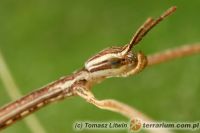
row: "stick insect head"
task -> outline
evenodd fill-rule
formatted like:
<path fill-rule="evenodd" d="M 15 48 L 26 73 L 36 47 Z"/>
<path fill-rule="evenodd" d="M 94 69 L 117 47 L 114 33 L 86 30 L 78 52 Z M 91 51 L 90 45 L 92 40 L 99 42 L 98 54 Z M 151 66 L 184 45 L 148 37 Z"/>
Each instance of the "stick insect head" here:
<path fill-rule="evenodd" d="M 136 73 L 142 70 L 146 66 L 147 62 L 147 60 L 145 56 L 140 52 L 136 53 L 131 51 L 134 46 L 138 44 L 149 31 L 163 20 L 168 16 L 175 12 L 176 8 L 175 5 L 167 10 L 156 19 L 150 18 L 149 18 L 141 25 L 132 38 L 129 44 L 122 47 L 112 47 L 104 50 L 100 52 L 96 55 L 91 58 L 85 63 L 85 67 L 89 72 L 93 74 L 97 77 L 101 77 L 120 76 L 125 76 Z"/>
<path fill-rule="evenodd" d="M 137 67 L 138 61 L 138 53 L 132 52 L 131 50 L 132 46 L 129 44 L 122 47 L 114 47 L 108 48 L 100 52 L 88 60 L 85 64 L 85 68 L 91 73 L 97 77 L 105 77 L 118 76 L 122 76 Z"/>

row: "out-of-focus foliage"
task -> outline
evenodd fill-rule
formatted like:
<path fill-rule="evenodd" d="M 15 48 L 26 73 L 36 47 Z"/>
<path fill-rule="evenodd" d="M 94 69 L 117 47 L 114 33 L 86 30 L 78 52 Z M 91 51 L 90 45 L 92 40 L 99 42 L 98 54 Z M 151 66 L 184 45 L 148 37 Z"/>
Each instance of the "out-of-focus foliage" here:
<path fill-rule="evenodd" d="M 70 74 L 75 70 L 83 66 L 85 60 L 97 52 L 103 49 L 114 45 L 119 46 L 128 43 L 132 35 L 141 24 L 150 16 L 157 17 L 165 10 L 174 4 L 178 7 L 177 12 L 171 16 L 150 32 L 136 48 L 136 50 L 141 50 L 147 54 L 157 52 L 168 48 L 172 48 L 186 44 L 191 44 L 196 42 L 200 42 L 200 23 L 199 10 L 200 1 L 186 1 L 175 0 L 171 1 L 167 0 L 162 1 L 154 0 L 108 0 L 95 1 L 91 0 L 76 0 L 72 1 L 66 0 L 49 1 L 45 0 L 31 0 L 27 1 L 23 0 L 0 0 L 0 48 L 15 80 L 20 88 L 21 92 L 25 94 L 54 80 L 66 74 Z M 98 85 L 94 86 L 93 91 L 99 99 L 113 98 L 128 104 L 140 110 L 156 120 L 175 121 L 195 121 L 200 119 L 200 110 L 199 106 L 200 96 L 200 84 L 199 80 L 200 70 L 200 55 L 194 55 L 148 68 L 138 75 L 126 78 L 117 78 L 109 79 Z M 127 121 L 127 119 L 115 113 L 98 109 L 92 105 L 87 103 L 80 98 L 74 97 L 55 104 L 50 105 L 35 113 L 48 133 L 73 133 L 73 122 L 80 120 L 100 121 L 121 120 Z M 31 130 L 21 121 L 3 131 L 3 133 L 27 133 Z M 10 99 L 6 93 L 4 87 L 0 81 L 0 106 L 10 102 Z M 82 131 L 79 133 L 90 133 L 115 132 L 122 133 L 127 131 L 90 130 L 92 131 Z M 181 133 L 185 131 L 177 131 Z"/>

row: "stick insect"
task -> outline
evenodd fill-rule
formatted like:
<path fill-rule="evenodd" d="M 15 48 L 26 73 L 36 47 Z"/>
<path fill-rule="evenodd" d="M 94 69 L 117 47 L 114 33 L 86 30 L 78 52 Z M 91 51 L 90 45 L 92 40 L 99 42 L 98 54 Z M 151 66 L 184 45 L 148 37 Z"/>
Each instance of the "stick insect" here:
<path fill-rule="evenodd" d="M 36 90 L 25 96 L 0 108 L 0 130 L 1 130 L 13 124 L 17 121 L 32 113 L 41 108 L 51 103 L 68 97 L 75 96 L 80 96 L 88 102 L 96 106 L 101 109 L 104 109 L 112 111 L 117 112 L 131 119 L 137 115 L 143 119 L 147 120 L 148 118 L 141 114 L 136 110 L 125 104 L 111 99 L 99 100 L 95 97 L 91 91 L 92 86 L 97 83 L 99 83 L 107 78 L 114 77 L 125 77 L 133 75 L 138 73 L 142 71 L 146 66 L 150 66 L 156 64 L 172 59 L 200 52 L 200 45 L 186 46 L 148 56 L 146 56 L 141 52 L 132 52 L 133 47 L 137 45 L 149 31 L 164 19 L 168 16 L 175 12 L 176 7 L 172 7 L 165 11 L 162 15 L 156 19 L 148 18 L 136 32 L 133 36 L 130 42 L 124 46 L 118 47 L 114 47 L 108 48 L 100 52 L 85 62 L 85 66 L 81 69 L 73 73 L 72 75 L 63 77 L 37 90 Z"/>

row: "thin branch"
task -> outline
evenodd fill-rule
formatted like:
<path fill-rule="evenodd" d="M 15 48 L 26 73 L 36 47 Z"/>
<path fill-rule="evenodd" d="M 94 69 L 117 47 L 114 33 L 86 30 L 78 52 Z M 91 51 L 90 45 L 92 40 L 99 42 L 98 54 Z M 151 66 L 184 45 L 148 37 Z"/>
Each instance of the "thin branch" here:
<path fill-rule="evenodd" d="M 8 94 L 12 100 L 15 100 L 22 96 L 9 70 L 0 51 L 0 77 L 6 90 Z M 45 129 L 42 126 L 37 117 L 33 114 L 32 115 L 26 118 L 25 117 L 25 122 L 31 131 L 33 133 L 46 133 Z"/>
<path fill-rule="evenodd" d="M 200 53 L 200 44 L 195 44 L 193 45 L 184 45 L 184 46 L 173 49 L 171 49 L 161 52 L 157 53 L 147 56 L 148 60 L 148 66 L 152 66 L 153 65 L 162 63 L 167 61 L 170 60 L 183 57 L 186 56 L 188 56 L 194 54 Z"/>

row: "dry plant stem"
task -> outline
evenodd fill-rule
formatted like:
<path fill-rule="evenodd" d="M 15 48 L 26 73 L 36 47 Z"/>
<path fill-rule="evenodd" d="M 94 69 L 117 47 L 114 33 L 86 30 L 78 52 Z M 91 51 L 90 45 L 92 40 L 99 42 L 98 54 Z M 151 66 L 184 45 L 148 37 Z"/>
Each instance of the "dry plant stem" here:
<path fill-rule="evenodd" d="M 170 60 L 183 57 L 186 56 L 192 55 L 195 54 L 200 53 L 200 44 L 196 44 L 192 45 L 185 45 L 181 47 L 176 48 L 167 50 L 162 52 L 153 54 L 148 56 L 147 59 L 148 57 L 148 66 L 152 66 L 153 65 L 162 63 L 167 61 Z"/>
<path fill-rule="evenodd" d="M 0 77 L 2 80 L 8 94 L 12 100 L 15 100 L 22 96 L 13 78 L 12 77 L 11 73 L 9 71 L 7 66 L 1 53 L 0 51 Z M 37 117 L 33 114 L 31 116 L 26 118 L 25 121 L 26 124 L 31 131 L 33 133 L 38 133 L 38 132 L 42 133 L 46 133 L 45 129 L 42 126 L 40 122 Z"/>

